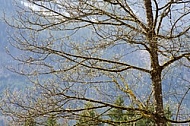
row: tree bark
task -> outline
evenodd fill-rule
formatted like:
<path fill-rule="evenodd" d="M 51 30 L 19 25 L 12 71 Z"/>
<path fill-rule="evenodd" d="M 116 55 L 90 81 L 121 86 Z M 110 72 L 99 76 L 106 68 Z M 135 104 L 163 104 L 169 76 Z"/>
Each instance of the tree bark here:
<path fill-rule="evenodd" d="M 164 110 L 163 103 L 162 90 L 161 75 L 161 70 L 160 68 L 156 66 L 152 66 L 153 69 L 151 75 L 152 79 L 153 93 L 154 98 L 155 112 L 157 116 L 155 116 L 155 121 L 157 126 L 166 126 L 166 121 L 164 117 Z"/>
<path fill-rule="evenodd" d="M 152 69 L 151 73 L 151 77 L 153 90 L 154 103 L 155 109 L 154 107 L 155 113 L 155 121 L 157 126 L 166 126 L 166 121 L 164 117 L 163 96 L 162 98 L 162 87 L 161 76 L 162 70 L 159 64 L 158 53 L 158 45 L 157 40 L 155 36 L 155 32 L 153 24 L 154 24 L 154 21 L 152 9 L 151 0 L 144 0 L 144 3 L 146 11 L 146 15 L 148 26 L 147 36 L 147 40 L 149 44 L 151 61 L 151 69 Z"/>
<path fill-rule="evenodd" d="M 151 62 L 151 69 L 152 69 L 151 73 L 151 77 L 153 89 L 154 102 L 155 108 L 155 113 L 159 116 L 156 116 L 155 120 L 157 124 L 157 126 L 165 126 L 166 124 L 166 122 L 164 118 L 163 119 L 164 115 L 163 99 L 162 94 L 162 83 L 161 76 L 162 70 L 160 65 L 159 64 L 158 53 L 158 49 L 157 40 L 151 37 L 151 38 L 148 37 L 149 44 L 150 48 Z M 154 35 L 154 33 L 149 33 L 152 34 Z"/>

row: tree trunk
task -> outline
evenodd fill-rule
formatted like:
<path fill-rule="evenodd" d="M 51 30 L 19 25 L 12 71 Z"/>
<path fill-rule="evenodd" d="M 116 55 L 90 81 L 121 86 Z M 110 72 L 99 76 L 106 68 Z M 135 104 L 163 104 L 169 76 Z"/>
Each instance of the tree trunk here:
<path fill-rule="evenodd" d="M 164 109 L 163 105 L 162 88 L 162 83 L 161 76 L 162 70 L 159 64 L 158 53 L 158 48 L 157 39 L 154 38 L 155 34 L 154 32 L 152 32 L 148 33 L 152 35 L 148 35 L 148 39 L 150 48 L 151 64 L 151 69 L 152 69 L 151 73 L 151 77 L 153 89 L 153 93 L 155 109 L 155 112 L 157 116 L 155 116 L 156 125 L 159 126 L 166 126 L 166 122 L 164 118 L 161 117 L 164 117 Z"/>
<path fill-rule="evenodd" d="M 150 36 L 154 36 L 154 32 L 151 32 L 148 38 L 149 40 L 150 49 L 151 63 L 151 67 L 152 71 L 151 72 L 151 76 L 153 91 L 154 103 L 155 107 L 154 109 L 156 114 L 155 119 L 156 125 L 159 126 L 166 126 L 166 121 L 164 117 L 163 119 L 164 115 L 163 98 L 162 95 L 162 83 L 161 76 L 162 70 L 159 64 L 158 53 L 158 49 L 157 40 L 153 37 L 149 38 Z"/>
<path fill-rule="evenodd" d="M 165 126 L 166 124 L 165 118 L 161 118 L 164 117 L 164 111 L 163 102 L 162 91 L 161 76 L 161 71 L 160 69 L 155 67 L 156 68 L 153 68 L 151 75 L 152 79 L 153 93 L 154 98 L 155 112 L 157 116 L 155 116 L 155 121 L 157 126 Z"/>
<path fill-rule="evenodd" d="M 152 68 L 151 75 L 152 85 L 153 89 L 153 93 L 155 109 L 155 119 L 154 117 L 157 126 L 166 126 L 166 122 L 165 118 L 161 118 L 164 117 L 163 99 L 162 94 L 162 89 L 161 76 L 162 70 L 159 64 L 158 53 L 158 45 L 155 33 L 154 21 L 152 9 L 152 5 L 151 0 L 144 0 L 144 3 L 146 11 L 146 15 L 148 26 L 147 35 L 146 35 L 148 43 L 149 43 L 149 51 L 151 59 L 151 70 Z"/>
<path fill-rule="evenodd" d="M 164 117 L 163 119 L 164 115 L 163 99 L 162 94 L 162 83 L 161 76 L 162 70 L 159 64 L 158 53 L 158 46 L 157 39 L 154 38 L 155 34 L 154 32 L 150 30 L 150 32 L 147 38 L 148 38 L 150 49 L 151 63 L 151 67 L 152 71 L 151 72 L 151 76 L 153 91 L 154 102 L 155 108 L 155 112 L 157 116 L 155 116 L 155 121 L 157 126 L 166 126 L 166 121 Z"/>

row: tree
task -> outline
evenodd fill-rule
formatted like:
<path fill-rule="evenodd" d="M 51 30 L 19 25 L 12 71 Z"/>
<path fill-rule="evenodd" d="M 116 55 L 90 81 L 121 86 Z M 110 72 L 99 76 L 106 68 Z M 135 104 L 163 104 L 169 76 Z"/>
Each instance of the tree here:
<path fill-rule="evenodd" d="M 48 117 L 47 122 L 47 126 L 59 126 L 59 124 L 57 122 L 56 118 L 52 116 L 50 117 Z"/>
<path fill-rule="evenodd" d="M 35 119 L 30 118 L 26 120 L 24 126 L 36 126 L 36 124 L 34 120 Z"/>
<path fill-rule="evenodd" d="M 129 125 L 129 126 L 141 119 L 141 116 L 140 118 L 138 116 L 138 112 L 137 115 L 132 111 L 123 111 L 122 109 L 114 108 L 114 109 L 109 111 L 109 118 L 110 116 L 111 120 L 115 121 L 119 121 L 121 124 L 118 125 L 120 126 L 124 126 Z M 116 99 L 115 104 L 115 105 L 123 107 L 125 106 L 123 98 L 120 96 Z M 122 122 L 126 122 L 128 119 L 129 121 L 137 118 L 139 118 L 138 120 L 137 120 L 130 122 L 127 124 L 124 123 L 123 125 Z M 133 118 L 134 117 L 136 118 Z"/>
<path fill-rule="evenodd" d="M 121 109 L 114 109 L 109 111 L 109 115 L 112 120 L 121 121 L 127 120 L 127 119 L 123 110 Z M 115 102 L 116 105 L 120 106 L 124 106 L 124 99 L 123 101 L 122 97 L 118 97 Z"/>
<path fill-rule="evenodd" d="M 100 119 L 100 115 L 98 115 L 98 113 L 92 109 L 94 107 L 93 104 L 89 103 L 88 102 L 85 106 L 85 110 L 81 112 L 83 113 L 80 114 L 80 116 L 79 120 L 76 125 L 79 126 L 100 126 L 104 125 L 102 124 L 96 120 L 99 119 Z"/>
<path fill-rule="evenodd" d="M 189 72 L 190 53 L 189 30 L 190 4 L 189 0 L 169 0 L 165 1 L 157 0 L 146 0 L 142 1 L 134 0 L 87 0 L 71 1 L 67 0 L 43 1 L 28 0 L 20 2 L 22 5 L 18 4 L 17 15 L 13 17 L 13 21 L 5 21 L 15 30 L 15 34 L 11 34 L 11 44 L 23 52 L 19 57 L 9 52 L 12 57 L 20 63 L 15 67 L 9 69 L 13 71 L 28 77 L 31 82 L 35 85 L 36 89 L 33 89 L 37 95 L 29 94 L 32 102 L 25 100 L 15 100 L 15 95 L 9 95 L 1 101 L 3 105 L 1 108 L 4 114 L 11 114 L 13 119 L 25 116 L 28 111 L 39 117 L 53 113 L 58 115 L 62 118 L 66 118 L 70 122 L 78 120 L 80 116 L 79 112 L 85 111 L 84 104 L 87 102 L 93 103 L 93 109 L 101 111 L 100 115 L 104 118 L 95 121 L 112 125 L 120 124 L 121 122 L 108 119 L 108 111 L 111 109 L 119 109 L 125 111 L 133 111 L 139 113 L 139 118 L 146 117 L 154 120 L 157 126 L 165 126 L 167 122 L 176 123 L 187 123 L 189 114 L 185 105 L 188 101 L 190 87 Z M 164 107 L 167 103 L 172 106 L 173 120 L 167 118 L 164 112 Z M 118 106 L 113 103 L 119 95 L 123 96 L 125 102 L 125 106 Z M 130 120 L 125 120 L 124 124 L 138 120 L 138 118 Z M 153 111 L 147 109 L 151 106 L 155 107 Z M 13 113 L 14 105 L 19 106 Z M 132 108 L 130 104 L 134 105 Z M 177 104 L 177 107 L 173 106 Z"/>
<path fill-rule="evenodd" d="M 145 116 L 140 118 L 139 117 L 140 114 L 135 112 L 136 111 L 124 111 L 121 109 L 116 109 L 118 108 L 111 110 L 109 112 L 109 116 L 112 120 L 119 121 L 121 122 L 120 126 L 127 126 L 125 125 L 127 124 L 123 124 L 121 123 L 126 121 L 127 120 L 131 121 L 129 120 L 137 119 L 138 117 L 138 120 L 136 120 L 133 122 L 129 122 L 127 125 L 130 126 L 134 126 L 132 125 L 139 126 L 154 126 L 155 124 L 154 120 L 151 118 Z M 119 106 L 123 106 L 125 105 L 124 102 L 123 98 L 120 96 L 116 99 L 115 104 Z M 164 109 L 165 116 L 169 119 L 171 119 L 172 115 L 171 111 L 170 111 L 169 107 L 168 107 Z M 151 111 L 153 111 L 153 107 L 151 106 L 149 106 L 148 110 Z M 166 124 L 169 126 L 170 126 L 170 123 Z M 135 106 L 131 105 L 132 108 Z"/>

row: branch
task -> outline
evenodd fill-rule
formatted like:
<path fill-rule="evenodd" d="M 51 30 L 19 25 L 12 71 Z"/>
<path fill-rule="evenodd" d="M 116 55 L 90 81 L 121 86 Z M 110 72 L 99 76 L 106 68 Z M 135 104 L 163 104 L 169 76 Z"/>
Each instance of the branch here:
<path fill-rule="evenodd" d="M 44 51 L 46 51 L 51 54 L 55 54 L 63 57 L 69 59 L 69 60 L 77 63 L 80 63 L 70 58 L 68 57 L 72 57 L 82 59 L 89 60 L 93 60 L 101 62 L 109 63 L 114 64 L 125 66 L 125 68 L 119 69 L 109 69 L 100 67 L 90 66 L 83 63 L 81 63 L 79 64 L 81 65 L 89 68 L 101 70 L 105 71 L 114 72 L 120 72 L 130 69 L 134 69 L 148 73 L 150 73 L 150 70 L 145 69 L 140 67 L 135 66 L 121 62 L 115 61 L 104 59 L 93 57 L 88 57 L 77 55 L 75 55 L 61 51 L 51 49 L 47 47 L 34 47 L 40 49 Z"/>
<path fill-rule="evenodd" d="M 153 29 L 152 30 L 153 26 L 153 19 L 152 6 L 151 0 L 144 0 L 144 2 L 146 13 L 146 19 L 148 23 L 148 27 L 150 31 L 151 29 L 151 33 Z"/>
<path fill-rule="evenodd" d="M 162 24 L 163 19 L 168 15 L 169 12 L 170 12 L 170 10 L 173 0 L 172 0 L 166 4 L 163 8 L 158 8 L 158 10 L 164 9 L 163 12 L 161 13 L 161 16 L 159 22 L 158 22 L 157 34 L 159 34 L 159 32 Z M 165 9 L 164 9 L 165 8 Z"/>
<path fill-rule="evenodd" d="M 119 109 L 130 111 L 136 111 L 144 113 L 151 115 L 155 115 L 153 113 L 144 109 L 138 108 L 134 108 L 122 106 L 119 106 L 114 104 L 108 103 L 98 100 L 91 99 L 83 97 L 71 96 L 69 96 L 61 92 L 54 95 L 61 95 L 69 99 L 74 99 L 78 100 L 85 101 L 98 104 L 108 107 Z"/>
<path fill-rule="evenodd" d="M 171 64 L 180 59 L 184 57 L 188 58 L 190 55 L 190 53 L 186 53 L 179 56 L 175 57 L 174 57 L 170 60 L 162 65 L 161 67 L 162 71 L 164 69 Z"/>
<path fill-rule="evenodd" d="M 169 122 L 174 123 L 186 123 L 190 122 L 190 118 L 189 120 L 178 121 L 167 119 L 165 119 Z"/>
<path fill-rule="evenodd" d="M 180 101 L 178 107 L 176 115 L 176 121 L 177 119 L 179 114 L 180 108 L 182 104 L 183 101 L 187 95 L 190 89 L 190 86 L 187 90 L 187 92 L 186 90 Z"/>
<path fill-rule="evenodd" d="M 59 12 L 43 5 L 34 2 L 35 5 L 43 8 L 60 16 L 64 18 L 64 21 L 62 18 L 60 19 L 61 21 L 57 23 L 54 23 L 42 28 L 43 29 L 39 29 L 39 31 L 54 26 L 61 24 L 67 21 L 79 21 L 92 24 L 102 25 L 123 26 L 121 25 L 126 26 L 131 29 L 138 32 L 145 34 L 146 34 L 145 32 L 147 29 L 145 25 L 135 16 L 133 12 L 130 12 L 133 10 L 128 11 L 132 19 L 134 19 L 134 23 L 135 22 L 141 26 L 144 30 L 145 31 L 135 28 L 134 26 L 127 23 L 124 21 L 132 21 L 132 20 L 127 18 L 123 18 L 117 15 L 110 13 L 107 11 L 103 10 L 100 8 L 98 8 L 87 3 L 84 4 L 86 4 L 92 8 L 92 9 L 96 11 L 97 12 L 93 12 L 85 13 L 87 12 L 82 12 L 83 15 L 77 15 L 73 17 L 71 16 L 66 16 Z M 87 20 L 89 19 L 87 17 L 96 15 L 107 16 L 111 18 L 108 20 L 96 21 Z M 126 8 L 121 3 L 117 3 L 123 8 L 125 8 L 124 10 L 127 11 Z M 108 3 L 112 4 L 114 3 L 110 2 Z M 116 21 L 115 23 L 112 21 L 114 20 Z M 108 21 L 110 20 L 110 22 L 105 22 Z M 80 27 L 85 27 L 83 26 L 82 26 Z M 114 19 L 112 20 L 110 19 Z M 39 25 L 41 25 L 40 23 Z"/>

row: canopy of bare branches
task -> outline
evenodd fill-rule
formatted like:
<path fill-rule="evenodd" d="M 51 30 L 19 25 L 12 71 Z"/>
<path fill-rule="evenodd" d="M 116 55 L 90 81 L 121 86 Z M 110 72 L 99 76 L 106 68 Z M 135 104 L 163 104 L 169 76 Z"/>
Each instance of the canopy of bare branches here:
<path fill-rule="evenodd" d="M 12 20 L 4 20 L 15 30 L 11 31 L 10 42 L 13 46 L 21 51 L 21 55 L 15 55 L 9 52 L 10 56 L 18 61 L 18 66 L 11 67 L 10 70 L 25 76 L 36 86 L 24 94 L 7 92 L 5 97 L 2 99 L 1 108 L 4 114 L 11 117 L 12 123 L 19 125 L 26 123 L 27 119 L 33 118 L 39 126 L 44 124 L 43 120 L 52 115 L 63 122 L 78 125 L 82 117 L 86 117 L 85 121 L 96 122 L 109 125 L 124 125 L 134 123 L 146 118 L 149 119 L 158 126 L 163 126 L 173 123 L 189 123 L 190 111 L 188 107 L 190 95 L 189 93 L 190 85 L 189 75 L 190 75 L 190 0 L 44 0 L 26 0 L 17 2 L 17 15 L 14 15 Z M 121 110 L 125 113 L 131 111 L 136 115 L 131 118 L 127 117 L 120 120 L 113 119 L 109 114 L 111 110 Z M 115 102 L 118 97 L 122 97 L 124 101 L 124 105 L 117 105 Z M 171 112 L 170 117 L 166 116 L 169 114 L 165 111 L 168 106 Z M 95 113 L 93 116 L 89 114 L 84 115 L 88 109 L 90 113 Z M 93 105 L 86 107 L 87 102 Z"/>

